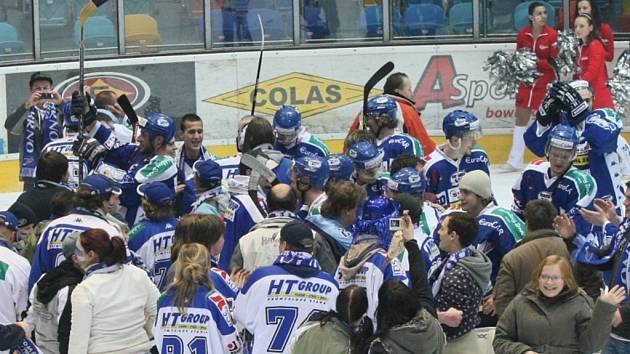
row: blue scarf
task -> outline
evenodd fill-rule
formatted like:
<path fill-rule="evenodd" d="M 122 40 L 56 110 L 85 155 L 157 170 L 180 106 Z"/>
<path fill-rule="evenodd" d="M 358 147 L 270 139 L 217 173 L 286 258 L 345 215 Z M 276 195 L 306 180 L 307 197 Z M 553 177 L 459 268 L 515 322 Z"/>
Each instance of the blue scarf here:
<path fill-rule="evenodd" d="M 464 248 L 459 251 L 452 254 L 441 262 L 436 262 L 429 271 L 429 281 L 432 285 L 432 291 L 434 298 L 439 293 L 444 276 L 455 267 L 460 260 L 473 254 L 473 248 L 470 246 Z"/>
<path fill-rule="evenodd" d="M 336 241 L 341 245 L 347 250 L 351 247 L 353 239 L 352 232 L 346 230 L 343 226 L 338 220 L 326 218 L 321 215 L 314 215 L 306 219 L 313 224 L 318 228 Z"/>
<path fill-rule="evenodd" d="M 268 214 L 267 218 L 287 217 L 295 219 L 299 219 L 297 215 L 294 213 L 290 211 L 282 210 L 278 210 L 280 211 L 273 211 Z"/>
<path fill-rule="evenodd" d="M 103 262 L 99 262 L 89 266 L 85 271 L 84 279 L 88 277 L 93 274 L 97 274 L 110 273 L 118 270 L 122 268 L 122 264 L 118 264 L 118 263 L 111 265 L 106 264 L 108 263 Z"/>
<path fill-rule="evenodd" d="M 38 110 L 34 105 L 30 110 L 28 115 L 24 123 L 22 161 L 20 175 L 22 177 L 35 177 L 35 171 L 41 150 L 45 145 L 54 140 L 62 137 L 62 128 L 58 121 L 56 106 L 51 102 L 46 102 L 44 109 L 44 114 L 41 131 L 42 135 L 42 146 L 39 146 L 37 137 L 39 132 L 38 114 Z"/>
<path fill-rule="evenodd" d="M 313 258 L 311 254 L 306 252 L 290 251 L 284 251 L 278 256 L 274 262 L 274 265 L 289 265 L 297 267 L 307 267 L 322 270 L 317 260 Z"/>
<path fill-rule="evenodd" d="M 192 165 L 186 164 L 185 152 L 185 148 L 183 145 L 178 153 L 177 163 L 178 171 L 178 180 L 182 183 L 187 179 L 189 175 L 193 173 Z M 209 160 L 215 160 L 216 158 L 202 145 L 200 148 L 200 157 L 197 159 L 202 161 Z"/>
<path fill-rule="evenodd" d="M 0 239 L 0 247 L 4 247 L 8 249 L 13 251 L 13 249 L 10 245 L 8 241 L 3 239 Z"/>
<path fill-rule="evenodd" d="M 30 339 L 26 338 L 19 344 L 18 348 L 13 349 L 19 354 L 42 354 L 42 352 Z"/>

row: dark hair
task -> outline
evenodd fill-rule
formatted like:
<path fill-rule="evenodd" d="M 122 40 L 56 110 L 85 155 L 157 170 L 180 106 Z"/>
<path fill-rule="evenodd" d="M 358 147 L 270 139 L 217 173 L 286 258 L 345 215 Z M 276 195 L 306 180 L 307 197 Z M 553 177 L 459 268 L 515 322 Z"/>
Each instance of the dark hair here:
<path fill-rule="evenodd" d="M 188 113 L 184 115 L 183 115 L 180 122 L 180 129 L 183 133 L 184 132 L 186 128 L 186 123 L 191 122 L 201 122 L 203 123 L 202 119 L 197 114 L 193 113 Z"/>
<path fill-rule="evenodd" d="M 447 215 L 448 220 L 447 233 L 456 232 L 459 237 L 459 240 L 462 247 L 466 247 L 470 245 L 474 241 L 477 236 L 478 232 L 478 227 L 477 222 L 475 218 L 469 214 L 465 212 L 454 212 Z"/>
<path fill-rule="evenodd" d="M 537 7 L 545 7 L 545 9 L 547 9 L 545 4 L 541 2 L 535 1 L 531 3 L 530 4 L 528 7 L 528 14 L 529 16 L 533 16 L 534 12 Z M 528 20 L 531 26 L 532 25 L 532 21 L 528 19 Z"/>
<path fill-rule="evenodd" d="M 335 184 L 331 189 L 327 191 L 327 198 L 324 202 L 321 208 L 321 215 L 326 218 L 335 219 L 339 217 L 343 211 L 355 208 L 366 198 L 366 193 L 365 189 L 354 183 L 349 181 L 341 181 Z"/>
<path fill-rule="evenodd" d="M 246 152 L 259 146 L 263 144 L 274 144 L 275 139 L 274 134 L 273 127 L 269 121 L 262 117 L 254 116 L 251 120 L 247 125 L 243 140 L 243 151 Z"/>
<path fill-rule="evenodd" d="M 524 210 L 524 217 L 529 231 L 535 231 L 543 229 L 553 229 L 554 218 L 558 215 L 558 210 L 551 202 L 541 199 L 536 200 L 532 200 L 527 203 Z"/>
<path fill-rule="evenodd" d="M 74 207 L 74 200 L 75 192 L 70 190 L 63 190 L 54 194 L 50 201 L 50 207 L 51 213 L 55 218 L 64 216 L 69 214 L 71 209 Z"/>
<path fill-rule="evenodd" d="M 378 325 L 377 336 L 381 336 L 387 333 L 391 328 L 408 322 L 416 316 L 421 309 L 421 305 L 413 291 L 399 280 L 392 279 L 382 284 L 378 292 L 378 305 L 376 319 Z"/>
<path fill-rule="evenodd" d="M 225 231 L 225 227 L 223 221 L 218 217 L 213 215 L 189 214 L 182 217 L 176 227 L 174 238 L 175 240 L 171 250 L 171 259 L 174 263 L 177 259 L 179 250 L 183 245 L 196 242 L 205 246 L 208 250 L 221 238 Z"/>
<path fill-rule="evenodd" d="M 595 1 L 589 0 L 579 0 L 575 2 L 575 12 L 576 16 L 580 14 L 579 13 L 578 6 L 580 2 L 587 1 L 589 4 L 591 8 L 590 16 L 591 16 L 594 26 L 595 27 L 600 31 L 602 22 L 598 7 Z"/>
<path fill-rule="evenodd" d="M 282 211 L 280 210 L 294 211 L 297 206 L 297 197 L 295 191 L 289 186 L 285 184 L 279 184 L 271 188 L 266 200 L 269 211 Z M 282 185 L 288 187 L 288 192 L 285 194 L 280 196 L 276 187 Z"/>
<path fill-rule="evenodd" d="M 94 251 L 98 256 L 100 261 L 109 265 L 125 263 L 127 258 L 124 240 L 118 236 L 110 237 L 106 231 L 102 229 L 97 228 L 84 231 L 80 235 L 80 242 L 85 251 L 85 252 Z"/>
<path fill-rule="evenodd" d="M 49 151 L 40 157 L 37 163 L 36 176 L 36 180 L 46 180 L 57 183 L 60 183 L 68 170 L 68 159 L 62 154 L 56 151 Z"/>
<path fill-rule="evenodd" d="M 373 132 L 363 129 L 359 129 L 354 131 L 347 135 L 344 141 L 344 153 L 354 144 L 360 141 L 364 140 L 376 145 L 376 138 Z"/>
<path fill-rule="evenodd" d="M 416 155 L 412 155 L 404 154 L 405 155 L 400 155 L 395 158 L 390 165 L 389 172 L 392 176 L 399 171 L 404 168 L 409 167 L 416 169 L 418 164 L 424 164 L 424 160 Z"/>
<path fill-rule="evenodd" d="M 598 27 L 594 25 L 593 18 L 588 14 L 579 14 L 574 18 L 576 19 L 580 17 L 581 17 L 586 19 L 589 26 L 591 25 L 593 26 L 593 30 L 589 33 L 587 37 L 587 41 L 583 44 L 587 45 L 589 44 L 594 40 L 601 40 L 599 37 L 599 31 Z"/>
<path fill-rule="evenodd" d="M 393 200 L 400 204 L 400 210 L 409 210 L 409 214 L 414 224 L 419 224 L 423 210 L 423 200 L 419 197 L 412 195 L 408 193 L 397 193 L 393 198 Z"/>
<path fill-rule="evenodd" d="M 105 91 L 101 91 L 97 94 L 96 95 L 94 99 L 94 103 L 96 107 L 101 109 L 105 109 L 109 108 L 107 106 L 113 105 L 117 103 L 116 102 L 114 98 L 117 94 L 113 91 L 109 90 L 103 90 Z"/>
<path fill-rule="evenodd" d="M 400 89 L 403 85 L 404 79 L 409 77 L 404 73 L 398 72 L 393 74 L 389 75 L 384 85 L 383 92 L 385 94 L 392 94 L 397 95 L 395 90 Z"/>
<path fill-rule="evenodd" d="M 149 220 L 158 221 L 166 220 L 172 218 L 174 215 L 174 202 L 169 202 L 163 205 L 161 204 L 155 204 L 151 202 L 147 199 L 143 197 L 142 205 L 146 216 Z"/>
<path fill-rule="evenodd" d="M 73 202 L 75 207 L 79 207 L 84 208 L 91 211 L 95 211 L 102 208 L 104 202 L 110 199 L 112 193 L 106 193 L 98 195 L 91 194 L 92 190 L 87 187 L 79 187 L 74 195 Z"/>
<path fill-rule="evenodd" d="M 41 74 L 41 72 L 36 72 L 31 75 L 29 82 L 29 88 L 32 90 L 34 84 L 38 81 L 45 81 L 49 82 L 52 87 L 53 83 L 53 79 L 48 76 Z"/>

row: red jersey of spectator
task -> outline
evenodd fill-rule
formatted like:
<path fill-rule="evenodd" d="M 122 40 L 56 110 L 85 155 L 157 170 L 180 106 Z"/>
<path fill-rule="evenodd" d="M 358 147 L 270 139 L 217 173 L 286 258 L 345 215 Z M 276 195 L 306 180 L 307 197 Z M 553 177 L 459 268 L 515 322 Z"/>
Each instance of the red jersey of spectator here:
<path fill-rule="evenodd" d="M 517 49 L 524 48 L 528 48 L 534 52 L 538 59 L 538 70 L 542 75 L 533 85 L 521 84 L 518 89 L 516 97 L 516 106 L 521 108 L 532 109 L 538 109 L 547 91 L 547 86 L 557 79 L 556 73 L 553 67 L 547 60 L 552 57 L 557 57 L 558 53 L 557 43 L 558 37 L 558 33 L 551 26 L 545 25 L 540 35 L 535 39 L 532 33 L 532 27 L 529 26 L 520 30 L 517 36 Z"/>
<path fill-rule="evenodd" d="M 422 145 L 424 155 L 427 156 L 436 149 L 436 144 L 429 136 L 422 122 L 419 112 L 417 111 L 413 102 L 400 96 L 392 95 L 387 95 L 396 101 L 398 109 L 398 120 L 403 122 L 403 132 L 412 136 L 419 140 Z M 362 116 L 362 111 L 356 117 L 348 132 L 349 133 L 359 129 Z"/>
<path fill-rule="evenodd" d="M 615 108 L 610 92 L 605 84 L 608 79 L 607 68 L 604 60 L 606 53 L 603 44 L 600 40 L 594 39 L 587 45 L 582 45 L 578 61 L 582 73 L 574 75 L 574 79 L 581 79 L 589 82 L 593 90 L 594 94 L 593 109 L 606 108 Z"/>

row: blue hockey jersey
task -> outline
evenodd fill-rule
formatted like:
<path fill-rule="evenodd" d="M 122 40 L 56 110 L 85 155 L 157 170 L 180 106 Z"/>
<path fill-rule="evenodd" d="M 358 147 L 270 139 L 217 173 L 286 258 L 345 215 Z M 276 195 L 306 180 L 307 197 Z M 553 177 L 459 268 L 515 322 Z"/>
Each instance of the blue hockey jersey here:
<path fill-rule="evenodd" d="M 441 147 L 437 147 L 429 156 L 425 157 L 426 163 L 424 169 L 427 182 L 426 192 L 434 194 L 436 196 L 438 204 L 446 208 L 453 206 L 459 205 L 459 182 L 463 175 L 470 171 L 481 170 L 485 172 L 489 175 L 489 158 L 485 151 L 479 148 L 473 149 L 470 155 L 467 155 L 457 161 L 453 160 L 443 152 Z"/>
<path fill-rule="evenodd" d="M 138 224 L 130 231 L 128 245 L 129 249 L 135 252 L 141 257 L 147 270 L 149 271 L 153 281 L 160 290 L 166 286 L 166 274 L 171 263 L 171 248 L 174 241 L 174 236 L 177 220 L 173 218 L 162 221 L 156 221 L 145 219 Z"/>
<path fill-rule="evenodd" d="M 203 286 L 199 286 L 194 297 L 187 304 L 182 313 L 175 303 L 176 289 L 170 289 L 159 298 L 157 317 L 153 328 L 154 342 L 160 353 L 219 354 L 223 353 L 230 354 L 242 352 L 243 344 L 231 316 L 230 309 L 225 298 L 215 290 L 210 290 Z"/>
<path fill-rule="evenodd" d="M 383 152 L 383 168 L 385 171 L 389 171 L 391 164 L 395 158 L 401 155 L 413 155 L 424 159 L 424 154 L 421 143 L 415 138 L 407 134 L 401 133 L 396 133 L 381 140 L 377 141 L 377 146 L 380 151 Z"/>
<path fill-rule="evenodd" d="M 67 185 L 74 189 L 78 188 L 79 184 L 79 158 L 73 154 L 72 148 L 76 139 L 75 135 L 66 138 L 56 139 L 48 143 L 42 150 L 41 154 L 42 156 L 49 151 L 55 151 L 64 155 L 68 161 L 68 176 Z M 89 169 L 90 162 L 86 160 L 83 169 L 83 175 L 87 176 Z"/>
<path fill-rule="evenodd" d="M 329 154 L 329 150 L 325 143 L 315 136 L 307 132 L 302 128 L 298 135 L 295 145 L 289 148 L 281 144 L 276 144 L 274 149 L 293 159 L 305 156 L 319 156 L 327 158 Z"/>

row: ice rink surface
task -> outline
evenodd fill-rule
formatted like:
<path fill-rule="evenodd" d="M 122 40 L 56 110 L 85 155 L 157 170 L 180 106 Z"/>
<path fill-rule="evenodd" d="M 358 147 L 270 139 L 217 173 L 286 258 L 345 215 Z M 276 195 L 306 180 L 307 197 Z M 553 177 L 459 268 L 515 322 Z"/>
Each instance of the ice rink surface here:
<path fill-rule="evenodd" d="M 511 189 L 515 182 L 519 174 L 518 172 L 503 173 L 495 166 L 491 168 L 491 181 L 494 194 L 500 206 L 508 208 L 511 206 L 512 198 Z M 14 201 L 16 200 L 20 193 L 0 193 L 0 210 L 7 210 Z"/>

